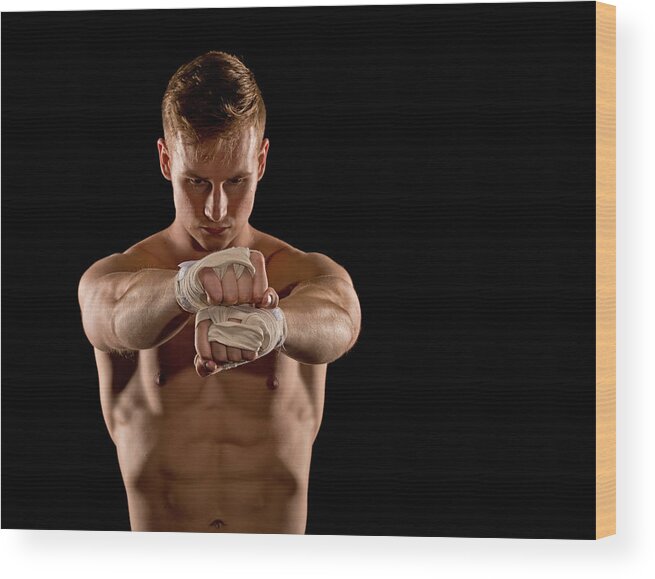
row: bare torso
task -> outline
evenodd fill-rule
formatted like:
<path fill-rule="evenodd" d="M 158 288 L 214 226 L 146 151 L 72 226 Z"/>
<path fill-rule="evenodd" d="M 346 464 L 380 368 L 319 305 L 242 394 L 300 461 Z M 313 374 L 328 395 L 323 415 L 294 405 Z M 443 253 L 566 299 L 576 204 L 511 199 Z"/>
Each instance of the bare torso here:
<path fill-rule="evenodd" d="M 276 350 L 250 363 L 202 379 L 196 374 L 193 364 L 195 353 L 193 316 L 182 330 L 160 347 L 126 356 L 96 351 L 103 415 L 117 451 L 121 472 L 127 492 L 132 530 L 168 531 L 279 533 L 304 533 L 306 521 L 308 480 L 312 446 L 321 422 L 327 364 L 304 365 Z M 288 245 L 267 235 L 259 234 L 251 248 L 261 251 L 266 259 L 269 285 L 285 297 L 282 253 Z M 167 258 L 163 240 L 156 235 L 136 247 L 138 252 L 146 248 L 153 260 L 152 267 L 176 270 L 178 259 Z"/>

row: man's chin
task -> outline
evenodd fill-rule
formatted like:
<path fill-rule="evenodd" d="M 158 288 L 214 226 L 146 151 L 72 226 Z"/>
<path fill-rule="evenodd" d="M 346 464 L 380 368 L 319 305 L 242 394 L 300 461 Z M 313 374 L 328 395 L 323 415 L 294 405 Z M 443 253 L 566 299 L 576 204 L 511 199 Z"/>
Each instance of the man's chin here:
<path fill-rule="evenodd" d="M 194 245 L 197 250 L 211 252 L 219 251 L 228 248 L 230 245 L 231 239 L 224 236 L 216 237 L 201 233 L 201 234 L 193 237 Z"/>

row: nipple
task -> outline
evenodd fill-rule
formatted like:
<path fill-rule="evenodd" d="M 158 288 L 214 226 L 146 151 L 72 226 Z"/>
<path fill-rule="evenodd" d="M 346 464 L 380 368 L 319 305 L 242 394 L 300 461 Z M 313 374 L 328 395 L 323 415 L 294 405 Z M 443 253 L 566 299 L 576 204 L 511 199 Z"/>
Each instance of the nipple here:
<path fill-rule="evenodd" d="M 159 386 L 163 386 L 166 382 L 166 378 L 165 374 L 161 371 L 159 371 L 155 376 L 155 384 Z"/>
<path fill-rule="evenodd" d="M 279 386 L 279 382 L 277 377 L 278 376 L 274 375 L 268 379 L 267 384 L 268 389 L 272 390 L 276 390 Z"/>

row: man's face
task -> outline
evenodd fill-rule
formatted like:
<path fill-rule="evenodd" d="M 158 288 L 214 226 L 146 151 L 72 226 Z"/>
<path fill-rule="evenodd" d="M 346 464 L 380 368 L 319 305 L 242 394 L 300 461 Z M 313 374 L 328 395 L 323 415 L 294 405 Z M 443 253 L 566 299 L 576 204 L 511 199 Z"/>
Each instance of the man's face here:
<path fill-rule="evenodd" d="M 264 174 L 269 143 L 267 139 L 259 140 L 253 126 L 243 130 L 236 140 L 231 152 L 209 145 L 201 148 L 199 156 L 196 151 L 184 146 L 178 138 L 172 145 L 159 138 L 158 145 L 161 170 L 165 178 L 172 182 L 176 215 L 175 221 L 176 231 L 188 235 L 198 248 L 208 251 L 215 251 L 227 248 L 247 226 L 253 207 L 257 184 Z M 216 152 L 209 159 L 204 153 L 209 151 Z"/>

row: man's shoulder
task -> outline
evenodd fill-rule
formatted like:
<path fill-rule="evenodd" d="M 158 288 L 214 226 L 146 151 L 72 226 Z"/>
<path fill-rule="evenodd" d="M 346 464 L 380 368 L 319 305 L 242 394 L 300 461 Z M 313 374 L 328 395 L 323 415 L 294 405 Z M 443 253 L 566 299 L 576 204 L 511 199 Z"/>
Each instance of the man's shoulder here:
<path fill-rule="evenodd" d="M 331 276 L 340 277 L 352 285 L 352 281 L 347 271 L 333 259 L 323 253 L 305 251 L 281 240 L 267 235 L 268 239 L 265 245 L 258 244 L 265 257 L 267 274 L 270 286 L 276 288 L 281 297 L 290 293 L 293 288 L 304 281 L 323 276 Z"/>
<path fill-rule="evenodd" d="M 270 262 L 280 254 L 287 252 L 299 251 L 288 243 L 271 235 L 255 229 L 253 227 L 253 243 L 250 249 L 259 251 L 263 254 L 267 267 L 269 266 Z"/>
<path fill-rule="evenodd" d="M 136 243 L 124 251 L 122 255 L 140 262 L 144 267 L 166 269 L 176 269 L 177 265 L 172 248 L 172 244 L 166 230 L 162 230 Z"/>
<path fill-rule="evenodd" d="M 171 265 L 167 264 L 165 258 L 161 257 L 166 253 L 159 248 L 162 246 L 160 232 L 135 244 L 124 251 L 111 254 L 99 259 L 86 269 L 82 277 L 83 283 L 110 273 L 127 272 L 137 271 L 150 268 L 167 269 L 175 269 L 175 264 Z"/>

